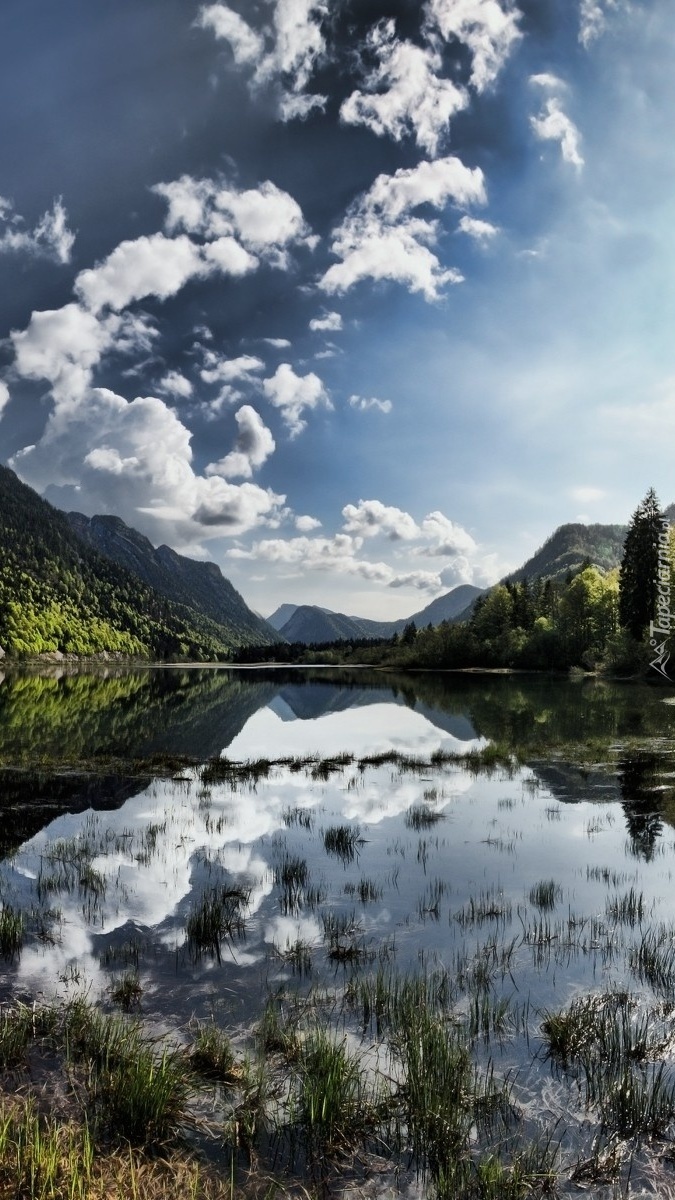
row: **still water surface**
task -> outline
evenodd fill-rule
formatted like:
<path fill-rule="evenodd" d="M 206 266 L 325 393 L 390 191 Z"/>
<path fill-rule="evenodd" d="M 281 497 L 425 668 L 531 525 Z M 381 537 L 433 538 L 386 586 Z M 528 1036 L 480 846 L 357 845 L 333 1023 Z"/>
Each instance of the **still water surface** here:
<path fill-rule="evenodd" d="M 488 930 L 522 941 L 518 951 L 539 1004 L 563 1003 L 567 994 L 623 961 L 618 948 L 605 963 L 589 952 L 591 920 L 603 920 L 611 891 L 641 890 L 645 909 L 664 921 L 675 917 L 672 781 L 667 771 L 675 712 L 659 689 L 494 677 L 393 679 L 365 672 L 184 671 L 178 669 L 50 678 L 6 678 L 0 688 L 0 754 L 26 763 L 33 752 L 48 758 L 38 777 L 31 770 L 2 772 L 8 852 L 0 867 L 3 902 L 32 915 L 24 952 L 3 973 L 5 990 L 49 996 L 85 984 L 98 995 L 128 963 L 138 964 L 145 1013 L 170 1020 L 226 1008 L 233 1020 L 248 1020 L 252 1000 L 294 974 L 283 953 L 299 939 L 309 947 L 310 977 L 335 976 L 336 964 L 327 957 L 322 919 L 329 910 L 351 920 L 365 962 L 391 955 L 403 969 L 423 958 L 450 966 L 468 939 Z M 195 955 L 185 941 L 187 917 L 209 888 L 221 884 L 250 891 L 244 934 L 224 940 L 220 964 L 212 954 Z M 199 763 L 216 755 L 239 761 L 343 754 L 351 759 L 322 778 L 315 766 L 276 765 L 255 782 L 203 782 Z M 170 778 L 154 778 L 147 762 L 139 779 L 110 770 L 53 772 L 54 760 L 134 759 L 176 752 L 195 759 Z M 478 772 L 455 762 L 429 765 L 434 752 L 464 753 L 484 746 L 495 739 L 526 759 L 518 768 Z M 528 943 L 525 931 L 538 912 L 527 897 L 542 879 L 555 882 L 555 905 L 548 918 L 561 926 L 546 945 Z M 343 825 L 351 827 L 359 842 L 347 860 L 325 851 L 325 828 Z M 288 857 L 307 862 L 307 885 L 290 902 L 278 877 Z M 393 750 L 428 764 L 359 765 L 359 759 Z M 573 742 L 597 751 L 598 763 L 574 764 Z M 88 887 L 74 848 L 79 847 L 94 875 Z"/>
<path fill-rule="evenodd" d="M 675 804 L 672 757 L 675 710 L 666 691 L 649 687 L 515 677 L 388 676 L 367 672 L 183 670 L 178 668 L 97 675 L 7 676 L 0 686 L 0 779 L 4 809 L 0 890 L 3 903 L 24 914 L 27 935 L 21 954 L 2 965 L 2 995 L 29 999 L 86 994 L 104 1000 L 124 970 L 139 973 L 142 1014 L 161 1028 L 181 1028 L 191 1017 L 214 1018 L 243 1043 L 266 997 L 282 988 L 305 990 L 317 983 L 344 993 L 358 976 L 392 964 L 401 972 L 425 966 L 461 975 L 475 955 L 491 956 L 491 988 L 521 1014 L 497 1049 L 501 1071 L 517 1071 L 519 1098 L 555 1116 L 550 1063 L 535 1053 L 543 1010 L 562 1007 L 584 989 L 646 989 L 630 960 L 645 926 L 675 922 Z M 214 947 L 199 950 L 187 936 L 189 917 L 216 886 L 243 894 L 242 922 Z M 242 778 L 203 765 L 216 758 L 240 763 L 263 758 L 272 764 Z M 492 742 L 514 757 L 510 765 L 481 766 L 480 753 Z M 346 850 L 331 845 L 330 829 L 347 833 Z M 363 761 L 395 751 L 399 760 Z M 185 756 L 167 770 L 164 755 Z"/>

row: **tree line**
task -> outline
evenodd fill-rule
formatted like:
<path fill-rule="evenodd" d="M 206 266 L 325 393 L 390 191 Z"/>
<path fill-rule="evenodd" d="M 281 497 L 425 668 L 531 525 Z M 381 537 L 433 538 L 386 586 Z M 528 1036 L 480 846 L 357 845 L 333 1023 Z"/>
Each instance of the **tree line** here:
<path fill-rule="evenodd" d="M 469 618 L 461 622 L 447 622 L 417 630 L 411 621 L 401 634 L 390 639 L 327 643 L 310 647 L 300 644 L 260 648 L 240 652 L 241 661 L 332 662 L 359 662 L 403 668 L 503 668 L 532 670 L 603 669 L 620 675 L 646 672 L 650 660 L 649 625 L 657 611 L 659 580 L 663 588 L 664 561 L 668 562 L 668 583 L 675 595 L 675 531 L 667 526 L 654 491 L 650 490 L 634 513 L 628 528 L 621 566 L 605 571 L 589 562 L 561 580 L 536 578 L 502 582 L 476 600 Z"/>

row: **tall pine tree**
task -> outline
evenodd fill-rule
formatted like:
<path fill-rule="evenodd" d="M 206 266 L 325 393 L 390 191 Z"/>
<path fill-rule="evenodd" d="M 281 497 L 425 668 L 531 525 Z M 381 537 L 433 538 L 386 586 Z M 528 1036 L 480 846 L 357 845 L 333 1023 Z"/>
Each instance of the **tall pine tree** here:
<path fill-rule="evenodd" d="M 657 592 L 659 563 L 659 538 L 663 529 L 663 517 L 655 491 L 651 488 L 631 518 L 625 541 L 619 581 L 619 622 L 638 640 L 642 638 L 655 613 Z"/>

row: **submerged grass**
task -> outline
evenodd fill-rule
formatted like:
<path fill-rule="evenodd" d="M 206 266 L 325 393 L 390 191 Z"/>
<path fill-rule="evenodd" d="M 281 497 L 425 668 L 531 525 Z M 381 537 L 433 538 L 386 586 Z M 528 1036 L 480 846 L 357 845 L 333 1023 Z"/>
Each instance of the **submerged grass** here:
<path fill-rule="evenodd" d="M 322 834 L 324 847 L 327 853 L 339 858 L 345 864 L 353 861 L 358 849 L 363 843 L 359 826 L 340 825 L 327 827 Z"/>
<path fill-rule="evenodd" d="M 248 908 L 250 894 L 247 889 L 216 886 L 207 890 L 189 914 L 186 925 L 187 943 L 193 955 L 197 958 L 207 952 L 221 962 L 221 948 L 223 941 L 237 937 L 243 937 L 245 932 L 245 918 Z"/>

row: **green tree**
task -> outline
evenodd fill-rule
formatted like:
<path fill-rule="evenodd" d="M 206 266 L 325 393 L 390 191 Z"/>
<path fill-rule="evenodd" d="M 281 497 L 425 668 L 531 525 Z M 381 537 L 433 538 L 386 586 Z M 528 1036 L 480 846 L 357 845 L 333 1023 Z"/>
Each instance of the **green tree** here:
<path fill-rule="evenodd" d="M 636 639 L 640 641 L 655 613 L 659 575 L 659 547 L 664 528 L 664 520 L 655 491 L 650 489 L 632 517 L 625 540 L 619 579 L 619 623 Z"/>

